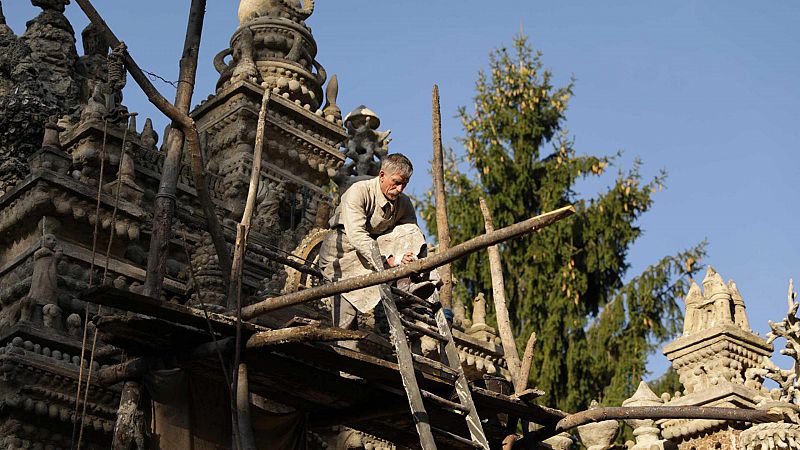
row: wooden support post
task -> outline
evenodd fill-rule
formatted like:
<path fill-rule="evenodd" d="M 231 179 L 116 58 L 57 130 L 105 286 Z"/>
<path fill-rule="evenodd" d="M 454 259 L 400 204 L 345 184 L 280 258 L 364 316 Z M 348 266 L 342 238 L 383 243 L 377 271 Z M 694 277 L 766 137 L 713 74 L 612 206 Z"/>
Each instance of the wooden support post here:
<path fill-rule="evenodd" d="M 125 67 L 153 105 L 173 121 L 173 129 L 179 129 L 183 132 L 191 158 L 191 166 L 196 190 L 217 255 L 226 285 L 228 285 L 231 262 L 230 253 L 225 242 L 221 226 L 215 212 L 206 181 L 200 146 L 199 134 L 194 120 L 184 111 L 172 104 L 160 94 L 126 49 L 123 53 L 123 60 Z M 108 43 L 113 47 L 119 46 L 121 42 L 109 27 L 89 0 L 75 0 L 92 23 L 102 31 Z M 205 14 L 196 14 L 200 10 L 205 11 L 205 0 L 193 0 L 191 9 L 195 15 L 190 15 L 190 23 L 187 32 L 194 39 L 194 30 L 202 28 L 202 19 Z M 193 87 L 194 77 L 185 77 L 192 67 L 191 59 L 187 59 L 186 64 L 182 60 L 181 68 L 187 72 L 181 74 L 181 85 L 189 84 Z M 154 217 L 154 230 L 166 224 L 170 228 L 172 222 L 163 217 Z M 165 189 L 165 200 L 161 200 L 165 208 L 174 202 Z M 151 292 L 150 296 L 160 296 L 160 289 Z M 167 236 L 172 231 L 168 229 L 163 236 Z M 185 92 L 181 98 L 185 99 L 189 93 Z M 151 288 L 158 284 L 151 280 Z M 196 55 L 193 69 L 196 71 Z M 199 35 L 195 36 L 199 43 Z M 163 244 L 157 243 L 159 247 Z"/>
<path fill-rule="evenodd" d="M 520 385 L 520 360 L 511 325 L 505 297 L 504 279 L 498 246 L 494 245 L 487 248 L 489 258 L 493 297 L 498 327 L 506 361 L 511 374 L 515 392 L 522 392 L 527 386 Z M 480 198 L 480 208 L 484 218 L 486 234 L 494 232 L 493 219 L 484 198 Z"/>
<path fill-rule="evenodd" d="M 242 450 L 256 450 L 257 448 L 252 425 L 252 421 L 250 407 L 250 397 L 247 365 L 241 362 L 238 367 L 238 380 L 236 388 L 237 392 L 236 396 L 237 400 L 238 424 Z"/>
<path fill-rule="evenodd" d="M 176 189 L 181 165 L 182 153 L 185 136 L 181 128 L 173 128 L 168 136 L 164 136 L 167 145 L 158 192 L 154 203 L 153 226 L 148 257 L 146 277 L 143 290 L 144 295 L 159 298 L 166 267 L 167 251 L 172 232 L 172 225 L 176 203 Z M 188 114 L 191 104 L 196 76 L 198 56 L 204 21 L 206 0 L 194 0 L 191 4 L 182 57 L 180 61 L 179 78 L 174 106 L 184 114 Z"/>
<path fill-rule="evenodd" d="M 444 180 L 443 155 L 441 127 L 440 99 L 438 85 L 434 85 L 432 99 L 433 166 L 432 171 L 434 188 L 437 230 L 439 246 L 437 251 L 442 252 L 449 250 L 451 241 L 447 211 L 446 192 Z M 453 287 L 451 264 L 445 264 L 438 269 L 443 284 L 440 290 L 440 300 L 443 308 L 452 309 Z"/>
<path fill-rule="evenodd" d="M 240 387 L 238 377 L 240 369 L 241 343 L 242 313 L 241 291 L 243 280 L 243 269 L 248 236 L 261 176 L 261 171 L 263 148 L 265 144 L 266 118 L 270 96 L 270 91 L 265 89 L 262 98 L 262 102 L 259 114 L 252 163 L 250 183 L 244 211 L 240 222 L 237 226 L 237 233 L 230 277 L 231 282 L 228 287 L 228 307 L 235 310 L 236 316 L 236 341 L 234 353 L 234 366 L 232 385 L 231 414 L 233 431 L 236 446 L 242 450 L 249 450 L 244 441 L 245 437 L 240 435 L 239 431 L 242 427 L 238 416 L 241 410 L 237 400 Z"/>
<path fill-rule="evenodd" d="M 574 214 L 575 210 L 573 206 L 568 206 L 526 220 L 491 233 L 482 235 L 455 246 L 444 252 L 387 270 L 349 278 L 341 281 L 280 296 L 266 299 L 243 308 L 241 316 L 245 319 L 252 319 L 270 311 L 358 289 L 386 283 L 417 273 L 429 271 L 433 269 L 495 244 L 536 231 Z"/>
<path fill-rule="evenodd" d="M 137 383 L 133 381 L 129 381 L 124 384 L 123 388 L 112 440 L 112 450 L 131 450 L 135 448 L 144 448 L 142 428 L 143 415 L 138 406 L 141 395 L 141 386 Z"/>

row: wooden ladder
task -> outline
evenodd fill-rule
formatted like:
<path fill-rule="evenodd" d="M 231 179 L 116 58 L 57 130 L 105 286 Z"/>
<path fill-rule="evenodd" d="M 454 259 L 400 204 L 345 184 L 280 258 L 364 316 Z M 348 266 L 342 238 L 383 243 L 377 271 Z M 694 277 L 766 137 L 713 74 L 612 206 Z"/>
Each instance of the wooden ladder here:
<path fill-rule="evenodd" d="M 462 367 L 450 328 L 438 298 L 438 292 L 434 293 L 432 303 L 384 284 L 380 286 L 381 300 L 389 326 L 391 343 L 394 347 L 403 384 L 423 450 L 433 450 L 437 449 L 433 434 L 434 433 L 477 449 L 489 450 L 489 445 L 474 403 L 469 386 Z M 421 389 L 418 384 L 414 369 L 414 360 L 421 357 L 412 353 L 406 335 L 406 327 L 437 340 L 443 348 L 442 361 L 456 377 L 455 390 L 459 401 L 455 402 Z M 470 435 L 469 439 L 431 425 L 424 404 L 426 400 L 464 417 Z M 396 294 L 419 303 L 428 304 L 434 311 L 434 318 L 405 310 L 412 318 L 436 327 L 437 332 L 416 324 L 402 317 L 395 300 Z M 379 255 L 376 261 L 381 261 Z"/>

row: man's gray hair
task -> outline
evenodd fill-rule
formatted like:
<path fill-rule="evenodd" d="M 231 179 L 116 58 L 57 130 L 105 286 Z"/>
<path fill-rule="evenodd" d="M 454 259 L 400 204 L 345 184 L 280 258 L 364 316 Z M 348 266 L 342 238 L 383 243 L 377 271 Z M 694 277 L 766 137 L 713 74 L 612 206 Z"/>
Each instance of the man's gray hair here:
<path fill-rule="evenodd" d="M 382 160 L 381 169 L 383 171 L 387 174 L 392 174 L 397 173 L 409 179 L 413 172 L 413 166 L 410 160 L 402 154 L 398 153 L 394 153 L 387 156 Z"/>

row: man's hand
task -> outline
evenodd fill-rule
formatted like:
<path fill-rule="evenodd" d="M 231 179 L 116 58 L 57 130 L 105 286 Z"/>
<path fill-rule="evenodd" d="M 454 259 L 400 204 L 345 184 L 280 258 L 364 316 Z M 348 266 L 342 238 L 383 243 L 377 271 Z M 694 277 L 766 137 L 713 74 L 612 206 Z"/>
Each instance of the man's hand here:
<path fill-rule="evenodd" d="M 415 260 L 415 256 L 412 252 L 409 252 L 405 253 L 401 261 L 401 264 L 407 264 Z"/>
<path fill-rule="evenodd" d="M 407 264 L 414 261 L 416 259 L 414 254 L 412 252 L 408 252 L 403 255 L 403 257 L 399 264 L 396 261 L 393 255 L 386 259 L 387 264 L 389 268 L 396 267 L 400 265 Z"/>

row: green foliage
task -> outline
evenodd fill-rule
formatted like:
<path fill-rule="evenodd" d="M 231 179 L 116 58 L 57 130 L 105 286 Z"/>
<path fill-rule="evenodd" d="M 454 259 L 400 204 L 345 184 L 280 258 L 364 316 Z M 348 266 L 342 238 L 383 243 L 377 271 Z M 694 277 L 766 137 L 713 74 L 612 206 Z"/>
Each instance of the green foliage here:
<path fill-rule="evenodd" d="M 652 195 L 662 188 L 666 174 L 643 181 L 638 160 L 628 170 L 619 170 L 611 186 L 591 199 L 580 198 L 573 189 L 577 179 L 601 175 L 616 163 L 619 155 L 603 156 L 578 155 L 562 124 L 574 83 L 558 88 L 553 86 L 551 73 L 543 69 L 539 54 L 532 52 L 525 38 L 516 39 L 513 51 L 501 49 L 491 55 L 488 73 L 479 74 L 473 108 L 458 110 L 466 134 L 460 141 L 467 153 L 460 158 L 452 151 L 447 152 L 445 172 L 448 194 L 449 218 L 453 243 L 461 242 L 485 232 L 478 198 L 486 198 L 497 229 L 568 204 L 575 204 L 578 214 L 532 235 L 506 242 L 501 247 L 508 305 L 518 346 L 522 349 L 531 331 L 538 334 L 531 384 L 547 391 L 546 403 L 571 411 L 585 408 L 597 396 L 605 405 L 618 404 L 632 393 L 645 371 L 646 356 L 661 342 L 674 335 L 682 314 L 676 300 L 687 290 L 687 278 L 700 269 L 695 264 L 704 254 L 704 242 L 674 256 L 666 256 L 626 283 L 628 249 L 643 231 L 636 224 L 638 217 L 652 206 Z M 455 262 L 452 267 L 458 280 L 456 295 L 468 301 L 480 292 L 492 293 L 488 259 L 485 252 Z M 433 199 L 430 195 L 420 203 L 421 215 L 432 234 L 436 228 Z"/>

